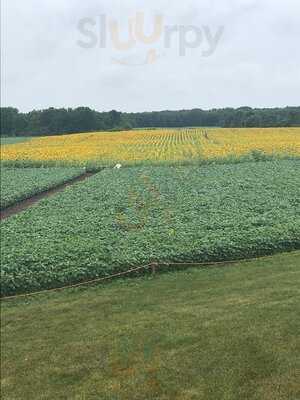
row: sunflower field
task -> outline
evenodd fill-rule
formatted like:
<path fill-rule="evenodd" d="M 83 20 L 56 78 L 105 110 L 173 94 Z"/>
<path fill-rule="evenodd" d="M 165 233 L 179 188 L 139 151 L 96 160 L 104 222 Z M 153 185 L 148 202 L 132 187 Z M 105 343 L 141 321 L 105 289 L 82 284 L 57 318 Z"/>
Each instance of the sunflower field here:
<path fill-rule="evenodd" d="M 300 128 L 287 128 L 217 129 L 192 128 L 190 129 L 168 129 L 113 132 L 86 133 L 34 138 L 30 140 L 1 147 L 1 159 L 3 164 L 12 165 L 16 164 L 27 165 L 62 165 L 107 166 L 119 163 L 126 165 L 177 164 L 245 159 L 247 162 L 253 158 L 294 157 L 300 157 Z"/>

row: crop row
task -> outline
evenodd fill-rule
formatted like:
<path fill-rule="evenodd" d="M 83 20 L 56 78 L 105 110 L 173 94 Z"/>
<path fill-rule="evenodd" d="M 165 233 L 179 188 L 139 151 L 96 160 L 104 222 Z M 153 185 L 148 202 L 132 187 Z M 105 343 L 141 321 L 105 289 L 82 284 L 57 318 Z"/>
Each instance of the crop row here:
<path fill-rule="evenodd" d="M 1 168 L 1 209 L 5 208 L 27 198 L 65 182 L 84 173 L 84 169 L 80 168 Z"/>
<path fill-rule="evenodd" d="M 300 162 L 296 160 L 279 161 L 198 167 L 143 167 L 117 170 L 107 169 L 84 182 L 70 187 L 64 192 L 44 200 L 37 206 L 4 221 L 2 228 L 2 295 L 28 292 L 75 283 L 129 269 L 130 266 L 136 266 L 155 261 L 163 262 L 172 261 L 214 261 L 243 258 L 285 250 L 300 248 Z"/>
<path fill-rule="evenodd" d="M 104 166 L 118 163 L 139 165 L 154 164 L 176 164 L 230 159 L 247 158 L 262 156 L 267 157 L 300 157 L 300 128 L 240 129 L 211 129 L 197 128 L 195 129 L 167 129 L 130 131 L 113 133 L 105 132 L 68 135 L 34 138 L 32 140 L 21 143 L 3 146 L 1 155 L 3 161 L 7 164 L 16 162 L 31 165 L 37 164 L 58 165 L 99 165 Z"/>

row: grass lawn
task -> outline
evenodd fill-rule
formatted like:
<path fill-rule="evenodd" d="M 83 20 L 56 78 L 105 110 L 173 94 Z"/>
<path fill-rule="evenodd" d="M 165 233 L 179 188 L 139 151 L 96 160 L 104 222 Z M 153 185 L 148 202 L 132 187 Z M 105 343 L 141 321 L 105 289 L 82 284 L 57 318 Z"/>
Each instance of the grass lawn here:
<path fill-rule="evenodd" d="M 1 137 L 0 140 L 1 145 L 6 145 L 18 143 L 21 143 L 32 139 L 32 137 L 28 137 L 30 136 L 26 137 Z"/>
<path fill-rule="evenodd" d="M 14 400 L 67 399 L 94 400 L 177 400 L 243 400 L 247 399 L 280 400 L 300 400 L 300 251 L 294 253 L 278 255 L 270 259 L 223 267 L 192 269 L 149 277 L 117 281 L 101 286 L 55 293 L 34 297 L 28 300 L 2 302 L 2 398 Z"/>

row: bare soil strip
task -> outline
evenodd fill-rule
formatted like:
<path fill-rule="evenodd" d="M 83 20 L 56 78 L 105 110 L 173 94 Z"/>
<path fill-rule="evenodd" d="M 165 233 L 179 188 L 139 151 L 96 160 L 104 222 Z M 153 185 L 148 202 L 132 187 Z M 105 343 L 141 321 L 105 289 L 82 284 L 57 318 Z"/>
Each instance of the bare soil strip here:
<path fill-rule="evenodd" d="M 21 212 L 25 210 L 41 200 L 45 198 L 53 195 L 66 189 L 66 187 L 71 186 L 77 183 L 85 180 L 98 172 L 87 172 L 64 183 L 42 192 L 35 195 L 29 198 L 23 200 L 13 205 L 1 210 L 1 215 L 0 219 L 3 220 Z"/>

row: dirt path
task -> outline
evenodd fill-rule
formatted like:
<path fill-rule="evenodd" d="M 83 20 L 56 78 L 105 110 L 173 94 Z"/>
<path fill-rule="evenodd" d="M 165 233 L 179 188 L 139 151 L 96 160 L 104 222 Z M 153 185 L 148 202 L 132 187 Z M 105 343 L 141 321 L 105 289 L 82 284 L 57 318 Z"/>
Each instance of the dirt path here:
<path fill-rule="evenodd" d="M 1 215 L 0 219 L 3 220 L 21 212 L 25 210 L 45 198 L 53 195 L 59 192 L 62 192 L 66 187 L 74 185 L 74 184 L 85 180 L 95 174 L 95 172 L 89 172 L 74 178 L 64 183 L 42 192 L 19 202 L 2 210 L 1 211 Z"/>

